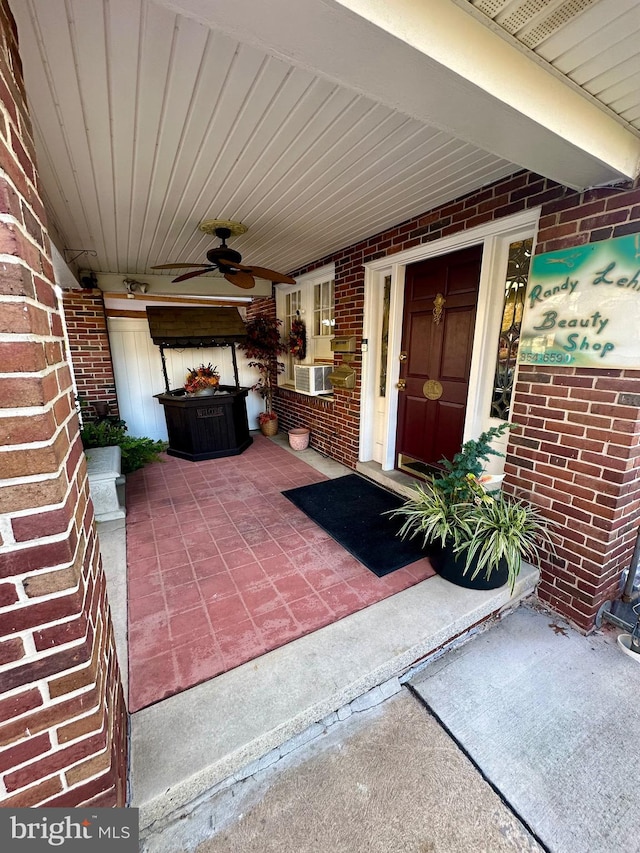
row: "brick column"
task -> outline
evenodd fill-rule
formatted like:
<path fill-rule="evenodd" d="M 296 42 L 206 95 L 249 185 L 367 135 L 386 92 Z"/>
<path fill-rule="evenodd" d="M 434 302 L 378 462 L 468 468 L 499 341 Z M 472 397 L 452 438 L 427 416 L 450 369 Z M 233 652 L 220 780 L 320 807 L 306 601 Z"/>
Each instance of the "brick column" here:
<path fill-rule="evenodd" d="M 126 715 L 89 492 L 84 455 L 79 438 L 68 365 L 65 359 L 60 309 L 54 287 L 45 216 L 39 193 L 30 123 L 26 109 L 16 31 L 6 0 L 0 2 L 0 419 L 0 806 L 124 805 L 126 773 Z"/>
<path fill-rule="evenodd" d="M 81 402 L 83 418 L 94 419 L 97 413 L 95 407 L 95 403 L 103 403 L 108 405 L 108 414 L 115 417 L 119 416 L 115 382 L 103 295 L 99 289 L 66 291 L 63 296 L 63 304 L 71 357 L 78 394 Z"/>

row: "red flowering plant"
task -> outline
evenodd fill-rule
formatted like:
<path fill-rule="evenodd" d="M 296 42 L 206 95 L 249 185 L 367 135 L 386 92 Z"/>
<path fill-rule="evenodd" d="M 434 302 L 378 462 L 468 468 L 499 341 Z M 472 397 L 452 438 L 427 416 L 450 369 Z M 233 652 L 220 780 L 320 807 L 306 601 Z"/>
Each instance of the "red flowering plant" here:
<path fill-rule="evenodd" d="M 219 384 L 219 374 L 217 371 L 217 366 L 213 367 L 210 362 L 208 365 L 201 364 L 198 368 L 190 368 L 187 374 L 184 388 L 187 393 L 194 393 L 211 388 L 215 389 Z"/>
<path fill-rule="evenodd" d="M 247 337 L 239 346 L 245 353 L 249 360 L 249 366 L 258 370 L 260 374 L 259 380 L 252 386 L 252 390 L 256 390 L 265 402 L 265 411 L 258 416 L 258 422 L 262 424 L 277 417 L 273 410 L 273 393 L 277 383 L 277 376 L 284 371 L 284 363 L 278 361 L 278 356 L 288 352 L 288 345 L 280 338 L 280 331 L 281 321 L 265 314 L 257 314 L 254 318 L 248 321 L 245 325 Z"/>

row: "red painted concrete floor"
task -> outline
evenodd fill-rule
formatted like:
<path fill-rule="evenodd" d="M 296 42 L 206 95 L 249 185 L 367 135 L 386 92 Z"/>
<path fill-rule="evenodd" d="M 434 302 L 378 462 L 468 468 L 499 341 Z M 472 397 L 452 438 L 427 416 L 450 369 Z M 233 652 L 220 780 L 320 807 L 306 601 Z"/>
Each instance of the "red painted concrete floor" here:
<path fill-rule="evenodd" d="M 127 476 L 127 536 L 129 647 L 129 709 L 133 712 L 215 676 L 418 583 L 434 573 L 426 558 L 379 579 L 281 495 L 280 491 L 326 479 L 320 472 L 259 434 L 250 448 L 239 456 L 194 463 L 170 457 Z"/>

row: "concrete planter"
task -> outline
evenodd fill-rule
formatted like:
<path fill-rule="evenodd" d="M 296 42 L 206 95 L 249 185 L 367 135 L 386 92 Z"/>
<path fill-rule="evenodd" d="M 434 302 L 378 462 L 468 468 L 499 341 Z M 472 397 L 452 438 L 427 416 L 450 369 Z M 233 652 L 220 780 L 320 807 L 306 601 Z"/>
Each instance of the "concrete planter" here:
<path fill-rule="evenodd" d="M 91 496 L 94 505 L 95 517 L 97 522 L 109 521 L 125 517 L 125 509 L 119 502 L 117 486 L 121 473 L 121 449 L 119 445 L 86 449 L 85 454 L 87 461 L 87 471 Z"/>

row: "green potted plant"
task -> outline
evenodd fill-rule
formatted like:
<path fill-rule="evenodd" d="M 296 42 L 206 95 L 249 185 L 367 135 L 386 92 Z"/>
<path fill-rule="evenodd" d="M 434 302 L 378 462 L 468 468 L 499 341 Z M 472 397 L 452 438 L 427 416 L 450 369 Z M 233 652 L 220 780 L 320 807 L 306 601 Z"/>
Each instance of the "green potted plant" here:
<path fill-rule="evenodd" d="M 126 475 L 153 462 L 161 460 L 160 454 L 166 450 L 168 445 L 164 442 L 145 437 L 135 437 L 127 435 L 127 426 L 124 420 L 116 419 L 106 420 L 95 422 L 87 422 L 83 425 L 80 434 L 84 450 L 118 445 L 121 450 L 121 457 L 122 473 Z"/>
<path fill-rule="evenodd" d="M 403 538 L 421 537 L 436 571 L 451 582 L 473 589 L 495 589 L 508 582 L 512 593 L 523 559 L 537 563 L 540 549 L 544 547 L 554 550 L 547 522 L 536 507 L 498 492 L 492 493 L 484 490 L 482 470 L 490 455 L 503 455 L 489 446 L 490 442 L 515 425 L 506 423 L 482 433 L 478 439 L 467 441 L 451 461 L 442 459 L 443 473 L 416 486 L 414 495 L 391 515 L 405 518 L 398 534 Z"/>
<path fill-rule="evenodd" d="M 277 385 L 277 375 L 284 371 L 284 363 L 277 360 L 278 356 L 288 352 L 288 346 L 280 337 L 281 321 L 276 318 L 260 313 L 246 323 L 246 340 L 239 345 L 249 359 L 249 367 L 256 368 L 260 374 L 259 380 L 252 386 L 252 390 L 256 390 L 265 402 L 265 410 L 257 417 L 261 432 L 265 435 L 275 435 L 278 431 L 278 416 L 273 410 L 273 400 L 274 390 Z"/>

